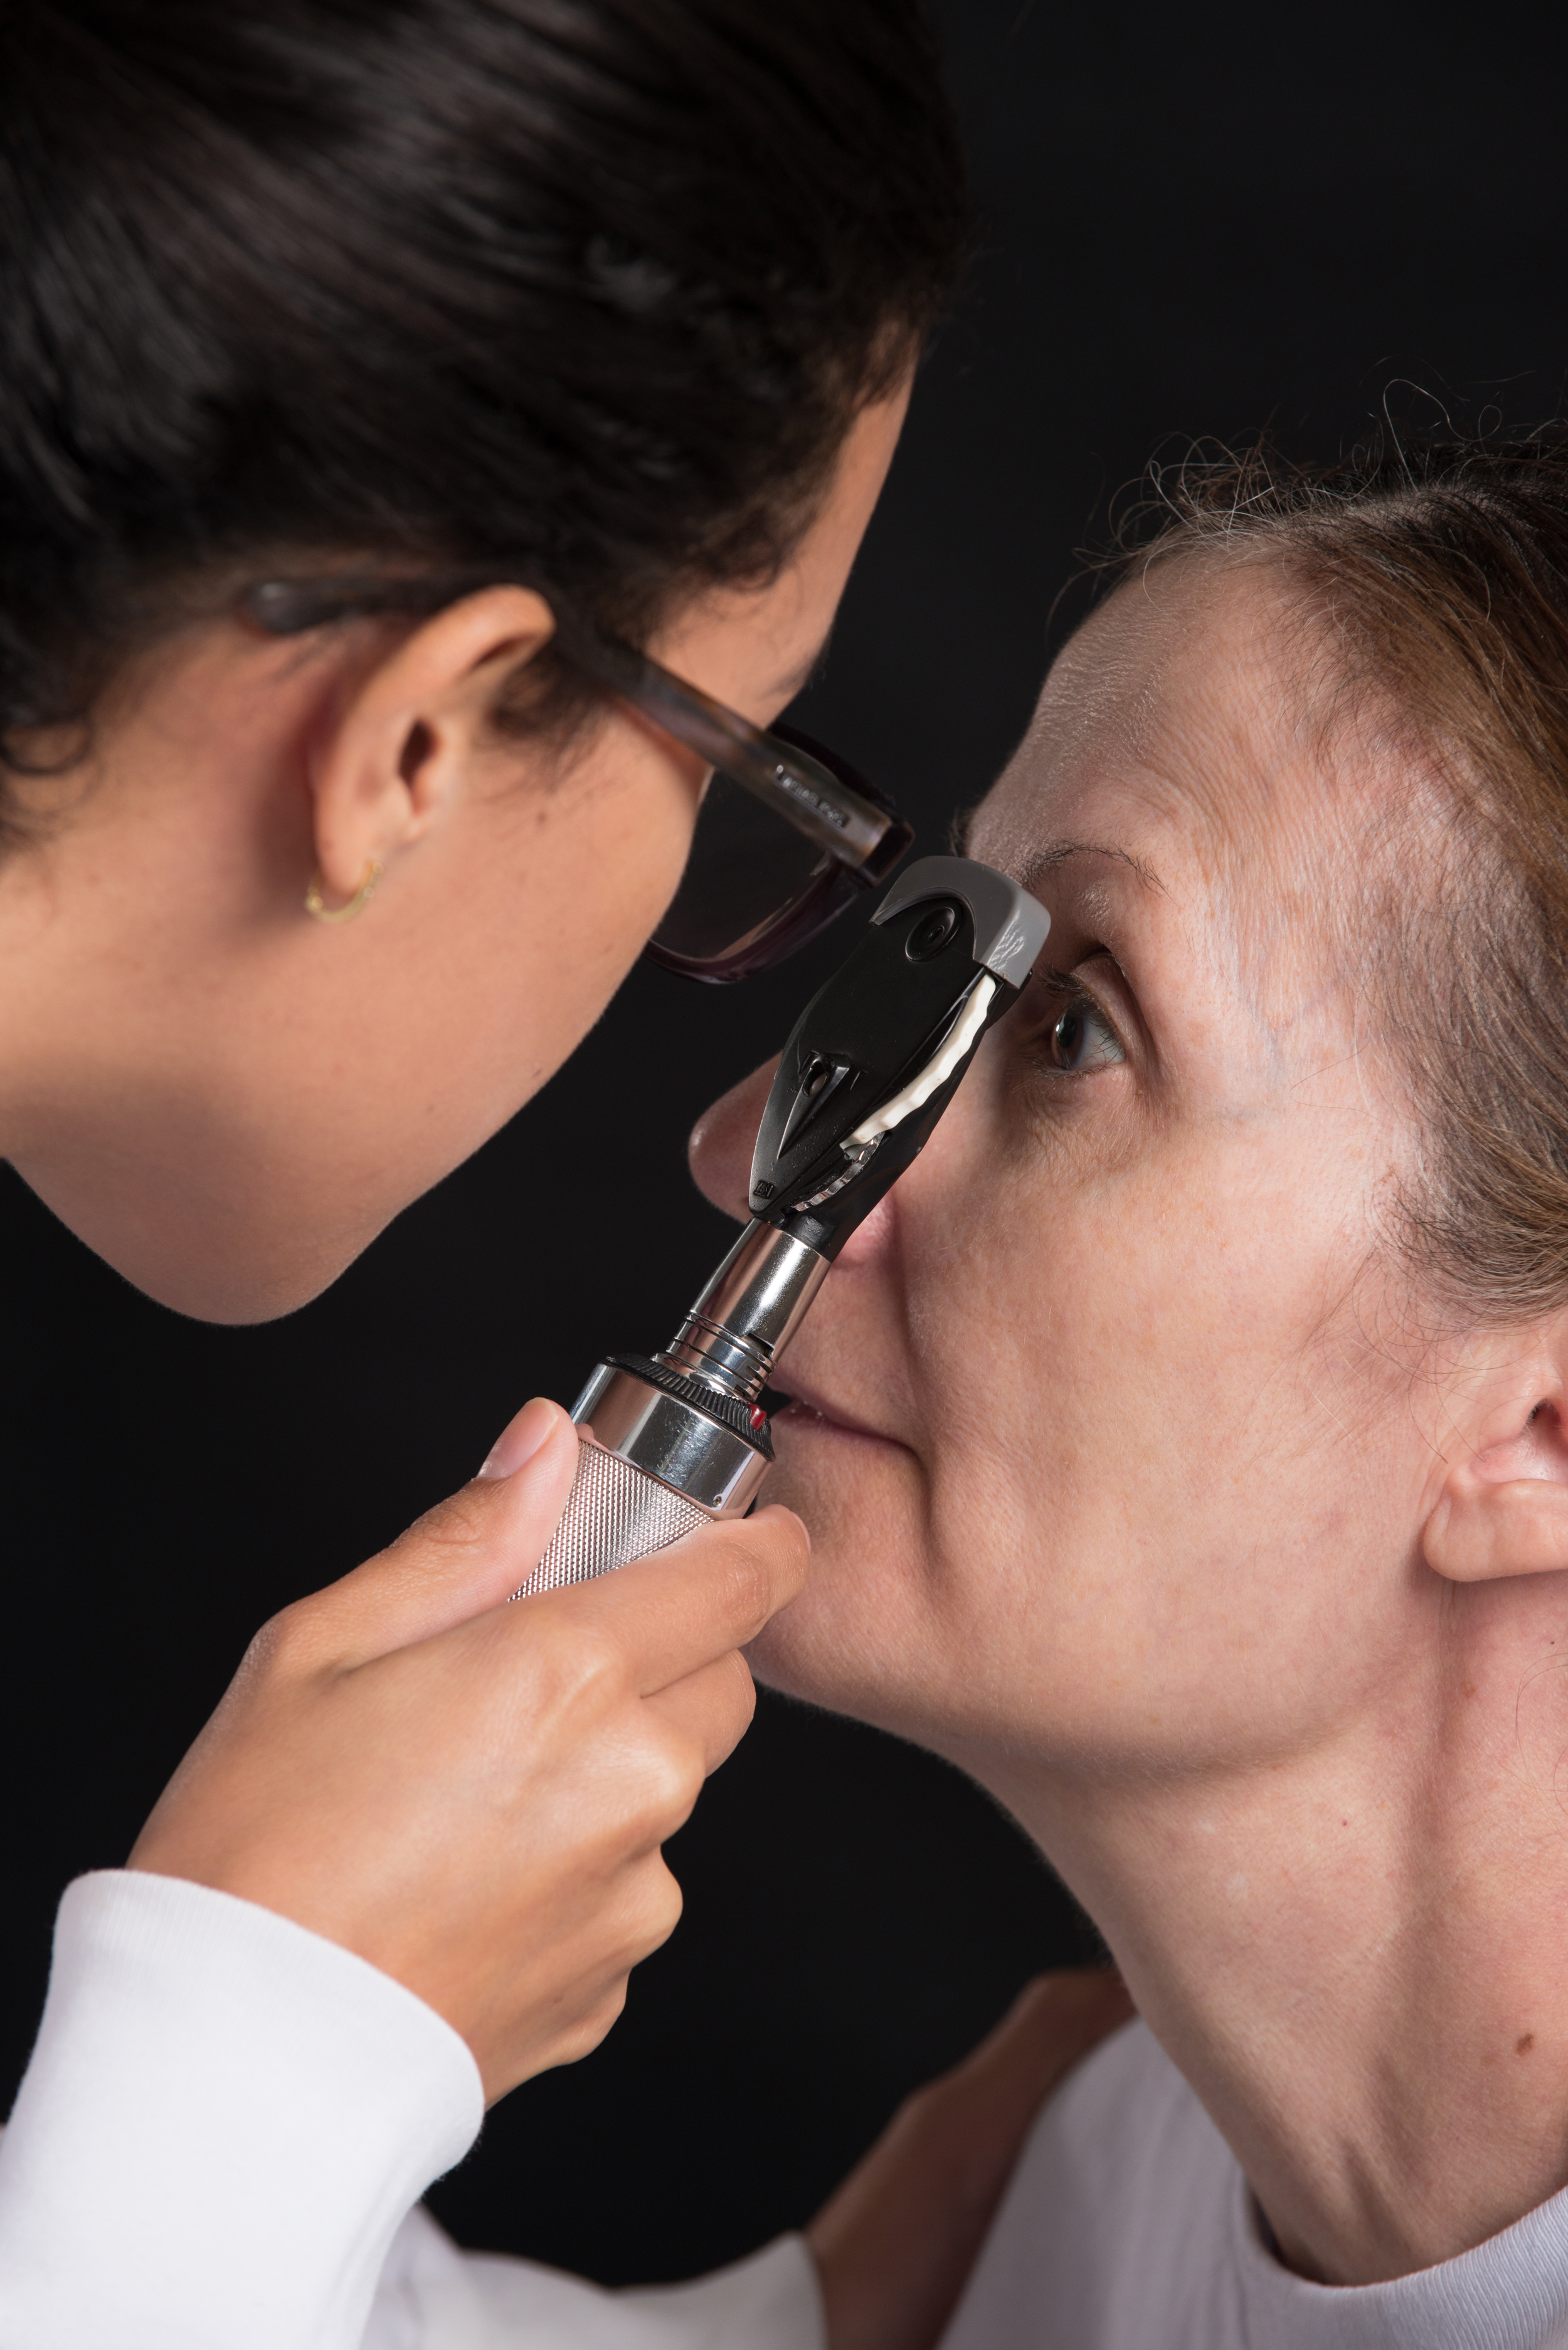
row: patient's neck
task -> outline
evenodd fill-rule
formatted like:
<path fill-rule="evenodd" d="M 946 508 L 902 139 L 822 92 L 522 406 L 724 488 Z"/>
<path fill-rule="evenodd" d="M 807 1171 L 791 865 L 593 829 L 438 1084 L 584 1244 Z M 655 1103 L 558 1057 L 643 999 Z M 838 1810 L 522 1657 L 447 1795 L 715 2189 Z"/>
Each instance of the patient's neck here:
<path fill-rule="evenodd" d="M 1101 1926 L 1140 2010 L 1235 2150 L 1289 2263 L 1307 2276 L 1345 2285 L 1396 2277 L 1450 2258 L 1497 2232 L 1568 2183 L 1568 1819 L 1554 1777 L 1568 1743 L 1568 1637 L 1561 1640 L 1563 1597 L 1556 1575 L 1464 1592 L 1454 1638 L 1335 1741 L 1307 1754 L 1198 1775 L 1049 1771 L 963 1758 L 1024 1823 Z"/>

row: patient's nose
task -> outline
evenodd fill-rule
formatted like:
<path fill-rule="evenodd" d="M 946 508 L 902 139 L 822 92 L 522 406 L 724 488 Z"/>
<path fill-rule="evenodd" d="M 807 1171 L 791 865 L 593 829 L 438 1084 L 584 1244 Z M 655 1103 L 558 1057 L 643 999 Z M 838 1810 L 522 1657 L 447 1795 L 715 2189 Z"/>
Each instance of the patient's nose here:
<path fill-rule="evenodd" d="M 713 1203 L 742 1221 L 747 1218 L 751 1164 L 757 1131 L 779 1056 L 775 1055 L 706 1109 L 693 1128 L 689 1146 L 690 1163 L 698 1186 Z"/>

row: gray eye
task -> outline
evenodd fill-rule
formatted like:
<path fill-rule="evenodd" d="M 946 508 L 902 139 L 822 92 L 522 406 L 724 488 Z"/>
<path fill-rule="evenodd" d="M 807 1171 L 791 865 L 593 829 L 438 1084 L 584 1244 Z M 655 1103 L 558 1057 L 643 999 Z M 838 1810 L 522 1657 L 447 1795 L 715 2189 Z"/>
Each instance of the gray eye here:
<path fill-rule="evenodd" d="M 1123 1047 L 1107 1020 L 1090 1005 L 1081 1002 L 1073 1003 L 1061 1014 L 1049 1034 L 1049 1055 L 1052 1067 L 1064 1074 L 1081 1075 L 1125 1060 Z"/>

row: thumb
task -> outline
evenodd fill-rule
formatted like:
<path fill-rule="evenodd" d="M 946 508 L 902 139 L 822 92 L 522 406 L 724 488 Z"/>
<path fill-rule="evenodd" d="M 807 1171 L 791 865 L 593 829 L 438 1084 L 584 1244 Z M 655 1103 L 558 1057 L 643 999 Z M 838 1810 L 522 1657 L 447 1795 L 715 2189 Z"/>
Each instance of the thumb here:
<path fill-rule="evenodd" d="M 580 1442 L 576 1427 L 559 1404 L 535 1398 L 508 1424 L 476 1478 L 420 1518 L 398 1541 L 324 1591 L 309 1604 L 315 1630 L 327 1660 L 346 1669 L 424 1640 L 504 1603 L 540 1561 L 565 1507 L 576 1470 Z"/>

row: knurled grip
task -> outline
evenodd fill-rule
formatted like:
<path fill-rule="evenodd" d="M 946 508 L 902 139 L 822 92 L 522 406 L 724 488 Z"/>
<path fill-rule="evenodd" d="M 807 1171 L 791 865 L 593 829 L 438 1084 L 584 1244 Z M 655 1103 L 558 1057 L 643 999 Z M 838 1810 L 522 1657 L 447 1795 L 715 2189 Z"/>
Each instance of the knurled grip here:
<path fill-rule="evenodd" d="M 670 1544 L 712 1521 L 711 1513 L 585 1435 L 581 1439 L 577 1468 L 567 1504 L 543 1560 L 512 1596 L 520 1598 L 599 1575 Z"/>

